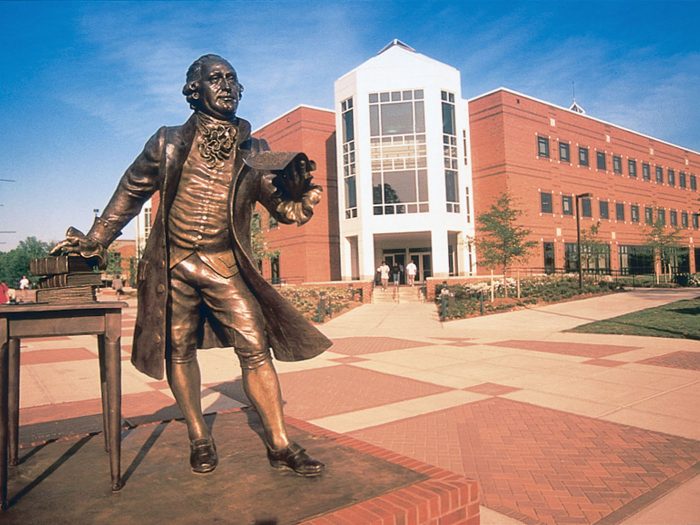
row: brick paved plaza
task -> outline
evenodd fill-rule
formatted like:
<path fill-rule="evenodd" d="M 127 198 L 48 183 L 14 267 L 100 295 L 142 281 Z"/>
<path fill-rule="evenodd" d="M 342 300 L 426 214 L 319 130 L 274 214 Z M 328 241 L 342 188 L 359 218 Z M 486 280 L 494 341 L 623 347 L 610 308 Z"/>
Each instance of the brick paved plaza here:
<path fill-rule="evenodd" d="M 287 416 L 479 482 L 482 524 L 544 523 L 549 524 L 700 524 L 700 483 L 697 476 L 700 454 L 700 341 L 613 335 L 579 334 L 565 331 L 577 325 L 700 295 L 697 291 L 644 290 L 441 324 L 432 304 L 370 304 L 355 309 L 320 327 L 336 343 L 328 352 L 308 362 L 278 363 Z M 101 408 L 95 343 L 89 336 L 24 340 L 22 344 L 20 436 L 24 449 L 54 434 L 99 430 Z M 132 303 L 124 314 L 123 361 L 123 414 L 132 425 L 179 416 L 166 381 L 154 381 L 134 370 L 128 361 L 135 311 Z M 231 349 L 200 351 L 204 389 L 203 402 L 207 412 L 228 411 L 248 404 L 240 384 L 238 367 Z"/>

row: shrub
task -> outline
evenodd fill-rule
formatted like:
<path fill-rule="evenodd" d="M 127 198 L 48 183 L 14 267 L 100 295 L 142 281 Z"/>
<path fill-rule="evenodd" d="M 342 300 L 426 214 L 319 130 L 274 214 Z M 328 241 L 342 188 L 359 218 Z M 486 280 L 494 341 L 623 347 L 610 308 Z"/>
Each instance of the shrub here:
<path fill-rule="evenodd" d="M 327 316 L 330 317 L 347 309 L 354 303 L 354 293 L 352 289 L 348 288 L 326 287 L 307 287 L 285 286 L 277 288 L 280 294 L 288 300 L 305 318 L 319 322 L 325 321 Z M 319 305 L 322 294 L 325 298 L 323 311 L 319 311 Z"/>

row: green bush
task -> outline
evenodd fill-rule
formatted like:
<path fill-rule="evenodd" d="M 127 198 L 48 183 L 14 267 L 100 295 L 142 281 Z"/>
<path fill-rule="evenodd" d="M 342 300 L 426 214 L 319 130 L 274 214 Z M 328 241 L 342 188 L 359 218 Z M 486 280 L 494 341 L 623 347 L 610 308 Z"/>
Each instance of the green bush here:
<path fill-rule="evenodd" d="M 277 288 L 278 292 L 289 301 L 305 318 L 319 322 L 325 321 L 327 317 L 332 317 L 350 307 L 354 301 L 354 291 L 350 288 L 322 287 L 308 287 L 285 286 Z M 324 297 L 323 311 L 319 311 L 319 305 L 322 293 Z"/>
<path fill-rule="evenodd" d="M 516 298 L 516 281 L 508 278 L 505 282 L 499 281 L 494 282 L 494 297 L 498 299 L 495 303 L 490 301 L 491 287 L 490 282 L 482 282 L 457 285 L 446 285 L 449 292 L 449 298 L 443 312 L 442 300 L 440 294 L 445 285 L 441 284 L 436 286 L 436 303 L 443 319 L 458 319 L 481 313 L 481 297 L 483 297 L 483 307 L 484 313 L 490 313 L 509 310 L 533 304 L 557 302 L 584 295 L 598 294 L 621 290 L 623 286 L 609 277 L 594 281 L 587 278 L 583 283 L 583 287 L 579 289 L 578 276 L 574 274 L 560 276 L 539 276 L 521 280 L 520 287 L 520 298 Z M 504 294 L 507 288 L 509 294 Z"/>

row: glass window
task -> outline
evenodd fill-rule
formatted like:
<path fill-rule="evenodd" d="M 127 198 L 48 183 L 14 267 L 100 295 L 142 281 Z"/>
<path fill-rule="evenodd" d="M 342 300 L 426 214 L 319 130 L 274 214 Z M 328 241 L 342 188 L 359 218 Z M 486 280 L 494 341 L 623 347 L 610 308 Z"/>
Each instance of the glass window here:
<path fill-rule="evenodd" d="M 582 166 L 589 166 L 589 152 L 588 148 L 584 147 L 579 147 L 578 152 L 579 150 L 579 165 Z"/>
<path fill-rule="evenodd" d="M 628 161 L 628 167 L 629 177 L 634 178 L 638 177 L 637 176 L 637 164 L 636 160 L 630 159 Z"/>
<path fill-rule="evenodd" d="M 691 174 L 689 178 L 690 182 L 690 189 L 693 191 L 697 191 L 697 181 L 696 176 Z"/>
<path fill-rule="evenodd" d="M 598 170 L 606 170 L 606 157 L 605 152 L 601 152 L 600 151 L 596 152 L 596 166 Z"/>
<path fill-rule="evenodd" d="M 650 179 L 650 165 L 646 162 L 642 164 L 642 172 L 643 180 L 645 181 L 649 181 Z"/>
<path fill-rule="evenodd" d="M 618 175 L 622 173 L 622 168 L 621 157 L 618 155 L 614 155 L 613 158 L 613 169 L 614 173 Z"/>
<path fill-rule="evenodd" d="M 552 194 L 550 193 L 540 192 L 541 202 L 541 213 L 553 213 L 553 209 Z"/>
<path fill-rule="evenodd" d="M 609 203 L 610 202 L 601 200 L 600 202 L 599 200 L 599 215 L 601 219 L 609 219 Z"/>
<path fill-rule="evenodd" d="M 625 210 L 624 203 L 617 203 L 615 204 L 616 216 L 616 220 L 620 221 L 624 221 L 625 219 Z"/>
<path fill-rule="evenodd" d="M 592 217 L 592 212 L 591 199 L 589 198 L 582 198 L 581 200 L 580 198 L 581 208 L 581 212 L 583 217 Z"/>
<path fill-rule="evenodd" d="M 692 224 L 694 229 L 699 229 L 700 227 L 700 214 L 696 213 L 692 213 Z M 696 263 L 696 268 L 697 266 L 697 261 Z"/>
<path fill-rule="evenodd" d="M 665 209 L 661 208 L 659 208 L 657 212 L 657 220 L 661 225 L 665 225 L 666 223 L 666 214 Z"/>
<path fill-rule="evenodd" d="M 538 152 L 538 156 L 543 157 L 549 157 L 549 140 L 547 137 L 537 136 Z"/>
<path fill-rule="evenodd" d="M 346 208 L 355 208 L 357 205 L 356 182 L 355 176 L 345 178 L 345 194 Z"/>
<path fill-rule="evenodd" d="M 574 215 L 573 204 L 573 197 L 568 195 L 562 195 L 562 213 L 565 215 Z"/>
<path fill-rule="evenodd" d="M 677 211 L 673 210 L 671 210 L 669 214 L 670 221 L 670 225 L 674 227 L 678 227 L 678 215 Z"/>
<path fill-rule="evenodd" d="M 414 129 L 413 116 L 413 104 L 409 102 L 401 102 L 403 103 L 381 104 L 381 126 L 382 136 L 413 133 Z"/>
<path fill-rule="evenodd" d="M 667 172 L 668 176 L 668 184 L 671 186 L 675 186 L 675 172 L 674 170 L 669 168 Z"/>
<path fill-rule="evenodd" d="M 562 162 L 570 162 L 570 147 L 568 143 L 563 142 L 559 142 L 559 157 Z"/>
<path fill-rule="evenodd" d="M 651 207 L 645 207 L 645 223 L 648 225 L 653 225 L 653 208 Z"/>
<path fill-rule="evenodd" d="M 458 202 L 457 177 L 457 172 L 453 170 L 445 170 L 446 194 L 446 198 L 447 202 Z"/>
<path fill-rule="evenodd" d="M 655 177 L 656 183 L 663 183 L 663 168 L 660 166 L 656 166 L 655 169 Z"/>
<path fill-rule="evenodd" d="M 554 242 L 543 242 L 544 265 L 544 269 L 546 274 L 554 273 L 555 269 L 555 255 Z"/>
<path fill-rule="evenodd" d="M 688 216 L 689 218 L 688 212 L 683 211 L 681 214 L 681 226 L 684 228 L 688 228 L 689 223 L 688 220 Z"/>
<path fill-rule="evenodd" d="M 353 110 L 351 109 L 344 112 L 342 116 L 343 132 L 343 142 L 348 142 L 354 140 L 354 131 Z"/>
<path fill-rule="evenodd" d="M 443 102 L 442 105 L 443 131 L 443 133 L 452 135 L 456 135 L 455 117 L 455 113 L 454 104 Z"/>
<path fill-rule="evenodd" d="M 686 188 L 687 186 L 687 180 L 686 173 L 682 171 L 679 174 L 679 186 L 682 188 Z"/>
<path fill-rule="evenodd" d="M 639 210 L 639 206 L 637 205 L 631 205 L 630 208 L 630 216 L 631 220 L 633 223 L 637 223 L 640 221 Z"/>

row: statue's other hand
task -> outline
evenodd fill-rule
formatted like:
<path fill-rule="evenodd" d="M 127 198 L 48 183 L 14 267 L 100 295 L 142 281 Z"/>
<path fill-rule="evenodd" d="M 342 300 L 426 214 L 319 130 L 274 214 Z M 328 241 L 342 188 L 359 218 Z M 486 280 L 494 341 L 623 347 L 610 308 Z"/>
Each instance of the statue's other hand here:
<path fill-rule="evenodd" d="M 71 226 L 66 233 L 66 238 L 54 246 L 49 253 L 53 256 L 72 254 L 78 254 L 87 259 L 95 259 L 97 267 L 104 269 L 107 263 L 107 253 L 105 247 L 96 241 L 88 237 L 80 231 Z"/>
<path fill-rule="evenodd" d="M 301 158 L 296 158 L 286 169 L 282 174 L 285 186 L 287 191 L 293 200 L 300 201 L 305 193 L 310 189 L 312 176 L 310 173 L 316 169 L 316 165 L 314 161 Z"/>

